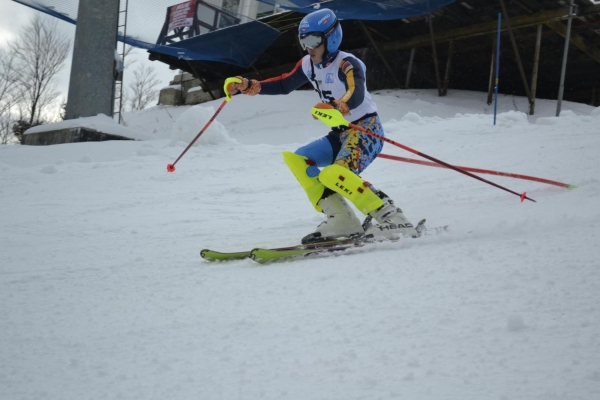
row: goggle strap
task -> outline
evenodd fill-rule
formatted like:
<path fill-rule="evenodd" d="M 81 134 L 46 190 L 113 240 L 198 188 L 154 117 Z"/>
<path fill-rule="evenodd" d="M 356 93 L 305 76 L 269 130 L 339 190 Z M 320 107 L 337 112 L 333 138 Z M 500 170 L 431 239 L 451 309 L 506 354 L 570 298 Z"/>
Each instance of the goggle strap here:
<path fill-rule="evenodd" d="M 328 38 L 336 30 L 340 23 L 336 16 L 336 19 L 330 28 L 326 30 L 323 34 L 324 38 Z"/>

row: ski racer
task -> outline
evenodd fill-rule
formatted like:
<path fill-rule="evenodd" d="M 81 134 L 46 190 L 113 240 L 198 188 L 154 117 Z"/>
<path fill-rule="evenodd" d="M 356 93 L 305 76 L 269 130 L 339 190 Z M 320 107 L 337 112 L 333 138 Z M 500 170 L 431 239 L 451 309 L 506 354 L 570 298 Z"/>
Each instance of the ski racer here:
<path fill-rule="evenodd" d="M 378 156 L 382 149 L 383 141 L 351 128 L 341 129 L 335 128 L 326 135 L 292 152 L 283 152 L 284 160 L 307 194 L 310 202 L 318 212 L 322 212 L 328 217 L 313 232 L 302 239 L 302 243 L 313 243 L 353 237 L 395 238 L 401 236 L 417 236 L 417 231 L 391 199 L 387 195 L 359 177 L 360 173 Z M 261 81 L 239 77 L 225 88 L 231 95 L 240 92 L 246 95 L 278 95 L 287 94 L 310 81 L 321 101 L 316 108 L 335 108 L 351 122 L 384 137 L 383 128 L 377 112 L 377 107 L 366 87 L 366 65 L 354 55 L 339 50 L 342 39 L 342 28 L 335 14 L 329 9 L 324 8 L 306 15 L 299 24 L 299 43 L 308 53 L 299 61 L 291 72 Z M 357 209 L 377 221 L 377 225 L 367 224 L 363 226 L 346 199 L 351 201 Z"/>

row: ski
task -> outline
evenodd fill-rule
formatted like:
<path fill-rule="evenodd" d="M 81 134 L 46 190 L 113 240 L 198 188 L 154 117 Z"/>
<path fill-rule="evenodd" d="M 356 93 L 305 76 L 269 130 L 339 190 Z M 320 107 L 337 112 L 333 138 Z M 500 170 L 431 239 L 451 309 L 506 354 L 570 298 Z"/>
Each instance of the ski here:
<path fill-rule="evenodd" d="M 345 239 L 308 244 L 304 244 L 293 246 L 265 249 L 262 250 L 279 251 L 301 251 L 303 250 L 308 251 L 325 248 L 329 248 L 351 244 L 355 242 L 356 238 L 348 238 L 350 239 Z M 220 252 L 209 249 L 202 249 L 200 252 L 201 257 L 207 261 L 213 262 L 214 261 L 230 261 L 251 258 L 253 249 L 247 251 L 229 252 Z"/>
<path fill-rule="evenodd" d="M 293 249 L 289 250 L 267 249 L 257 248 L 252 250 L 250 258 L 257 263 L 264 264 L 276 261 L 290 261 L 294 259 L 306 257 L 319 254 L 330 253 L 347 250 L 353 248 L 359 248 L 369 243 L 367 242 L 358 241 L 358 242 L 343 245 L 326 247 L 319 247 L 308 249 Z"/>
<path fill-rule="evenodd" d="M 402 240 L 401 237 L 394 239 L 379 239 L 372 237 L 363 237 L 351 243 L 340 244 L 336 246 L 305 248 L 271 249 L 256 248 L 252 250 L 250 257 L 253 261 L 262 264 L 281 261 L 288 261 L 343 251 L 368 246 L 376 243 L 393 242 Z M 419 235 L 413 238 L 419 238 L 425 236 L 433 236 L 447 231 L 448 226 L 443 226 L 431 228 L 425 227 L 425 218 L 419 222 L 415 228 Z"/>
<path fill-rule="evenodd" d="M 208 249 L 203 249 L 200 253 L 202 258 L 208 261 L 218 261 L 239 260 L 249 258 L 251 254 L 251 251 L 229 252 L 221 252 L 215 251 Z"/>
<path fill-rule="evenodd" d="M 219 252 L 208 249 L 201 250 L 200 255 L 207 261 L 227 261 L 240 260 L 249 258 L 258 263 L 264 264 L 276 261 L 289 261 L 322 254 L 332 253 L 365 246 L 373 243 L 377 243 L 400 240 L 400 238 L 394 240 L 390 239 L 379 239 L 372 237 L 364 237 L 360 238 L 353 238 L 317 243 L 275 248 L 256 248 L 248 251 L 230 252 Z M 448 226 L 442 226 L 430 228 L 424 227 L 425 220 L 423 219 L 417 224 L 416 229 L 418 233 L 418 237 L 438 235 L 448 230 Z"/>

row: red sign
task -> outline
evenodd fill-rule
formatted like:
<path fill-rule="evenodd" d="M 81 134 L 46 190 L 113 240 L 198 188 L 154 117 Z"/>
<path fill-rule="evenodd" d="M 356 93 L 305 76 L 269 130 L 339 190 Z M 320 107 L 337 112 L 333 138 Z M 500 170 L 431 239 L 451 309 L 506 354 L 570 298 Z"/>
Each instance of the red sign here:
<path fill-rule="evenodd" d="M 193 22 L 194 15 L 196 8 L 196 0 L 192 0 L 182 3 L 169 7 L 170 13 L 169 23 L 168 30 L 171 31 L 178 28 L 188 27 L 192 26 Z"/>

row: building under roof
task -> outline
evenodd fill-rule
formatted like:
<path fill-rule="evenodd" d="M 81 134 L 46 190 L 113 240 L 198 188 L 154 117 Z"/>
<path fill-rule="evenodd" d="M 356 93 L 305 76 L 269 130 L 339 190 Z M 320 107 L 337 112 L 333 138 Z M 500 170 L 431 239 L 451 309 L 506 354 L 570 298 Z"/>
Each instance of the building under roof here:
<path fill-rule="evenodd" d="M 370 90 L 386 88 L 438 88 L 440 95 L 444 95 L 447 90 L 458 89 L 489 92 L 492 83 L 498 14 L 503 15 L 500 58 L 500 93 L 551 99 L 558 97 L 570 8 L 569 0 L 461 0 L 450 2 L 438 1 L 429 13 L 398 19 L 345 19 L 341 22 L 344 34 L 341 49 L 355 54 L 364 60 L 367 66 L 367 79 Z M 243 62 L 229 62 L 193 59 L 151 50 L 150 58 L 167 64 L 172 68 L 189 72 L 201 81 L 205 91 L 221 88 L 225 78 L 237 75 L 255 79 L 264 79 L 290 71 L 303 54 L 297 39 L 298 23 L 310 9 L 289 7 L 293 10 L 262 17 L 253 24 L 241 24 L 177 42 L 175 47 L 184 48 L 189 44 L 199 54 L 212 51 L 242 51 L 250 44 L 260 42 L 264 49 L 255 58 L 251 57 Z M 563 99 L 595 105 L 600 104 L 600 1 L 588 0 L 573 0 L 574 7 Z M 344 17 L 344 10 L 337 10 L 335 0 L 323 4 Z M 403 3 L 430 3 L 416 0 L 402 0 Z"/>

